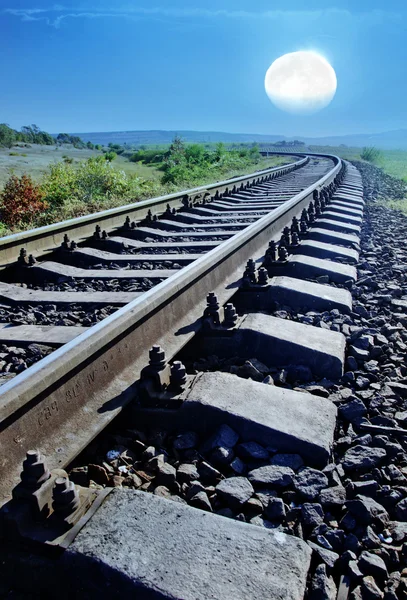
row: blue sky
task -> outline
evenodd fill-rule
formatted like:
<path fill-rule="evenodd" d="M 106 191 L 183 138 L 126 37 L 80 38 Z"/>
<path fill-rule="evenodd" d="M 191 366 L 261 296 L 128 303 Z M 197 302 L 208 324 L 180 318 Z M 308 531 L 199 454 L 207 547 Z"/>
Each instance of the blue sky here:
<path fill-rule="evenodd" d="M 51 132 L 78 132 L 147 129 L 201 130 L 299 135 L 322 135 L 377 132 L 407 127 L 406 99 L 407 95 L 407 3 L 403 0 L 376 1 L 372 0 L 338 0 L 332 4 L 318 0 L 267 1 L 263 0 L 126 0 L 101 0 L 53 3 L 42 0 L 0 0 L 0 31 L 2 42 L 0 120 L 18 128 L 23 124 L 34 123 Z M 275 109 L 264 92 L 264 75 L 271 62 L 281 55 L 295 50 L 317 50 L 329 60 L 337 73 L 338 91 L 330 106 L 314 116 L 294 116 Z"/>

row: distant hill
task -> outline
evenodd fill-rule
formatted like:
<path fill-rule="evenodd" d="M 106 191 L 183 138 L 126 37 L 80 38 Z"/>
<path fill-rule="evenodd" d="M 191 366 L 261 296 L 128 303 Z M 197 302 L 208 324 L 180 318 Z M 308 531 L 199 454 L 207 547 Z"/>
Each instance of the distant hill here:
<path fill-rule="evenodd" d="M 305 138 L 301 137 L 297 138 L 312 145 L 330 145 L 337 146 L 343 144 L 355 147 L 374 146 L 383 149 L 398 149 L 407 150 L 407 129 L 401 129 L 382 133 L 370 134 L 354 134 L 338 136 L 332 136 L 315 138 L 307 137 Z"/>
<path fill-rule="evenodd" d="M 190 142 L 204 143 L 221 141 L 227 143 L 274 143 L 281 140 L 291 141 L 297 139 L 311 145 L 330 145 L 337 146 L 343 144 L 354 147 L 373 146 L 384 149 L 407 149 L 407 128 L 375 134 L 353 134 L 337 136 L 317 137 L 305 137 L 301 136 L 291 137 L 279 135 L 215 132 L 208 132 L 175 130 L 171 131 L 159 130 L 139 131 L 103 132 L 79 133 L 72 134 L 92 143 L 105 145 L 112 143 L 135 145 L 152 144 L 167 144 L 171 142 L 175 135 L 180 135 L 185 141 Z"/>
<path fill-rule="evenodd" d="M 95 144 L 103 144 L 114 143 L 135 145 L 148 144 L 169 144 L 177 134 L 188 142 L 204 143 L 221 141 L 227 143 L 261 142 L 270 143 L 285 139 L 282 135 L 239 134 L 219 132 L 208 132 L 176 130 L 171 131 L 159 130 L 151 130 L 147 131 L 132 131 L 110 132 L 94 132 L 77 134 L 85 141 L 90 141 Z"/>

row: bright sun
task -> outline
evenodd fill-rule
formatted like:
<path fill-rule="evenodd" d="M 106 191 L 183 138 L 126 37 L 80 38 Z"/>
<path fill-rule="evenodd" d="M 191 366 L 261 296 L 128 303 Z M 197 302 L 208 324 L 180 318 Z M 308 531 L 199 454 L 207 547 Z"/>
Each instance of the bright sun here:
<path fill-rule="evenodd" d="M 268 69 L 265 79 L 265 87 L 268 97 L 275 106 L 284 111 L 297 114 L 312 114 L 327 106 L 335 95 L 337 87 L 337 78 L 334 70 L 327 60 L 315 52 L 309 51 L 300 51 L 286 54 L 275 60 Z"/>

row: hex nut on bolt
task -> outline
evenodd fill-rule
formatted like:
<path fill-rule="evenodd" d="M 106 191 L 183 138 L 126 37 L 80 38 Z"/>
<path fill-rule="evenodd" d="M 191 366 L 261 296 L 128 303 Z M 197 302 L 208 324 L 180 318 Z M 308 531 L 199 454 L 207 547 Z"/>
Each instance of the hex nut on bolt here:
<path fill-rule="evenodd" d="M 23 487 L 29 490 L 35 491 L 40 488 L 42 484 L 50 478 L 50 472 L 46 466 L 45 459 L 39 451 L 33 450 L 29 450 L 26 454 L 26 458 L 23 463 L 23 470 L 21 473 L 21 480 Z"/>
<path fill-rule="evenodd" d="M 158 371 L 164 369 L 166 365 L 166 361 L 165 352 L 159 345 L 154 345 L 149 352 L 149 363 L 151 367 Z"/>
<path fill-rule="evenodd" d="M 78 491 L 76 489 L 74 483 L 67 478 L 60 477 L 55 480 L 55 484 L 53 490 L 53 501 L 52 505 L 54 512 L 62 516 L 67 516 L 73 513 L 78 508 L 80 503 Z"/>
<path fill-rule="evenodd" d="M 225 305 L 224 310 L 224 326 L 228 328 L 231 328 L 235 326 L 237 321 L 238 316 L 235 308 L 233 304 L 229 303 Z"/>
<path fill-rule="evenodd" d="M 268 283 L 268 275 L 267 270 L 263 267 L 261 267 L 258 271 L 258 284 L 261 285 L 267 285 Z"/>
<path fill-rule="evenodd" d="M 174 361 L 171 367 L 170 384 L 173 389 L 180 390 L 185 386 L 187 378 L 186 375 L 186 369 L 182 362 L 178 361 Z"/>
<path fill-rule="evenodd" d="M 220 320 L 219 309 L 220 307 L 217 296 L 214 292 L 210 292 L 207 297 L 207 306 L 204 312 L 204 317 L 208 317 L 212 318 L 215 325 L 220 325 Z"/>

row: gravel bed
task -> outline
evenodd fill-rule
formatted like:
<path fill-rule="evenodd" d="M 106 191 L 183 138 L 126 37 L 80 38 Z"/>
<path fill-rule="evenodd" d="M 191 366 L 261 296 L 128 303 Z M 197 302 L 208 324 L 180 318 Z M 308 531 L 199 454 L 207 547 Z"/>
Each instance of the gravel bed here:
<path fill-rule="evenodd" d="M 337 404 L 339 412 L 332 462 L 322 471 L 307 467 L 299 455 L 278 453 L 274 448 L 261 446 L 255 442 L 242 443 L 237 433 L 224 424 L 207 439 L 202 439 L 193 431 L 172 438 L 162 431 L 137 431 L 128 415 L 122 429 L 105 433 L 92 444 L 70 472 L 78 484 L 94 486 L 129 486 L 255 525 L 279 530 L 303 539 L 315 550 L 308 588 L 308 599 L 335 599 L 343 574 L 350 580 L 350 600 L 373 599 L 399 600 L 407 597 L 407 344 L 407 308 L 393 303 L 407 296 L 407 269 L 405 245 L 407 217 L 375 202 L 384 194 L 389 198 L 398 197 L 401 184 L 372 167 L 363 165 L 362 170 L 369 202 L 363 226 L 357 284 L 353 287 L 354 309 L 349 317 L 336 310 L 324 313 L 295 313 L 281 306 L 275 314 L 283 318 L 294 318 L 308 324 L 343 332 L 347 340 L 346 372 L 340 380 L 316 380 L 312 373 L 292 365 L 271 370 L 255 359 L 219 361 L 216 356 L 190 362 L 190 370 L 227 370 L 239 376 L 294 389 L 306 389 Z"/>
<path fill-rule="evenodd" d="M 160 235 L 160 231 L 162 232 L 164 230 L 157 230 L 157 234 L 159 237 L 159 239 L 152 238 L 150 237 L 144 238 L 143 242 L 148 243 L 159 243 L 163 242 L 176 243 L 178 244 L 184 242 L 193 242 L 197 244 L 206 242 L 215 241 L 225 241 L 226 238 L 224 237 L 214 235 L 203 238 L 199 238 L 187 236 L 187 235 L 179 237 L 168 237 L 162 238 Z M 230 231 L 230 236 L 234 235 L 234 231 Z"/>
<path fill-rule="evenodd" d="M 53 283 L 45 282 L 41 285 L 26 284 L 26 287 L 34 290 L 71 292 L 90 292 L 94 291 L 113 292 L 146 292 L 166 278 L 159 278 L 152 280 L 145 278 L 137 278 L 128 280 L 112 279 L 107 281 L 101 280 L 90 280 L 62 278 L 65 280 L 58 283 Z"/>
<path fill-rule="evenodd" d="M 41 344 L 32 344 L 24 347 L 13 345 L 0 344 L 0 386 L 7 382 L 16 375 L 29 367 L 51 353 L 54 349 L 48 346 Z"/>
<path fill-rule="evenodd" d="M 141 254 L 139 255 L 148 254 L 187 254 L 203 254 L 207 252 L 207 248 L 202 250 L 198 247 L 196 249 L 192 248 L 175 247 L 168 248 L 163 247 L 157 248 L 152 247 L 142 248 L 131 248 L 125 247 L 121 252 L 121 254 Z"/>
<path fill-rule="evenodd" d="M 85 268 L 92 270 L 98 269 L 109 270 L 164 270 L 171 269 L 173 270 L 180 269 L 183 267 L 178 263 L 167 260 L 165 261 L 159 262 L 142 261 L 130 264 L 125 265 L 121 265 L 113 262 L 111 263 L 99 263 L 95 265 L 86 265 Z"/>
<path fill-rule="evenodd" d="M 15 325 L 69 326 L 90 327 L 102 320 L 116 311 L 119 307 L 107 306 L 100 308 L 84 308 L 80 306 L 72 305 L 65 310 L 58 309 L 56 305 L 48 305 L 39 305 L 34 308 L 30 307 L 20 307 L 0 306 L 0 323 L 9 323 Z M 0 385 L 40 360 L 55 350 L 55 348 L 41 344 L 34 344 L 28 346 L 0 345 Z"/>
<path fill-rule="evenodd" d="M 74 326 L 89 327 L 99 322 L 117 310 L 119 308 L 112 306 L 106 306 L 102 308 L 85 308 L 80 306 L 72 305 L 69 308 L 61 309 L 51 303 L 46 305 L 39 305 L 34 308 L 30 307 L 20 307 L 0 306 L 0 323 L 10 323 L 14 325 L 41 325 L 49 326 L 53 325 L 62 326 Z"/>

